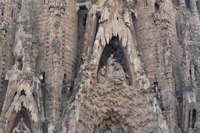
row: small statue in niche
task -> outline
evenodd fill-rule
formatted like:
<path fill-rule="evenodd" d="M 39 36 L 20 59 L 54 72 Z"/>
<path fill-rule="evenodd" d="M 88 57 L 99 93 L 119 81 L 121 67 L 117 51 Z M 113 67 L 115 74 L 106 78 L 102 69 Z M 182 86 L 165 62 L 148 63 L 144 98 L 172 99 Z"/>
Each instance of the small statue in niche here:
<path fill-rule="evenodd" d="M 98 83 L 104 83 L 105 81 L 106 71 L 106 67 L 104 66 L 99 70 L 98 79 Z"/>
<path fill-rule="evenodd" d="M 24 122 L 23 118 L 22 117 L 20 121 L 17 126 L 17 127 L 14 128 L 12 132 L 13 133 L 31 133 L 31 131 L 30 130 Z"/>
<path fill-rule="evenodd" d="M 112 55 L 108 58 L 107 65 L 107 70 L 106 74 L 107 78 L 111 79 L 115 79 L 114 80 L 116 84 L 121 84 L 122 82 L 120 81 L 124 81 L 130 76 L 127 76 L 127 75 L 124 71 L 121 64 L 117 62 L 114 58 L 113 54 L 110 54 Z"/>
<path fill-rule="evenodd" d="M 114 62 L 114 68 L 113 77 L 116 78 L 123 80 L 125 80 L 126 76 L 125 77 L 125 73 L 122 67 L 118 62 Z"/>
<path fill-rule="evenodd" d="M 107 77 L 110 78 L 112 77 L 113 73 L 113 67 L 115 60 L 114 62 L 114 58 L 113 54 L 111 54 L 107 61 Z"/>

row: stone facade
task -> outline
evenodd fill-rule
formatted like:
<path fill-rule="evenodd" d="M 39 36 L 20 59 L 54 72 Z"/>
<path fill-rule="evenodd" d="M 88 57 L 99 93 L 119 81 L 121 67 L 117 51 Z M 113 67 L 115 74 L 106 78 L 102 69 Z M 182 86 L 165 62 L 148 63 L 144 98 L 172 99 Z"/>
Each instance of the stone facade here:
<path fill-rule="evenodd" d="M 200 133 L 200 36 L 200 0 L 76 0 L 0 0 L 0 21 L 1 25 L 0 34 L 0 133 Z"/>

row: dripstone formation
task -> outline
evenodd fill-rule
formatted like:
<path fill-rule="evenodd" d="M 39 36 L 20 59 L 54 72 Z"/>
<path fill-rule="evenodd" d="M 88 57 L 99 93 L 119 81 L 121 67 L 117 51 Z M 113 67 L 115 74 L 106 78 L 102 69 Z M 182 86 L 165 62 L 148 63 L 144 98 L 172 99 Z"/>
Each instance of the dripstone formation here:
<path fill-rule="evenodd" d="M 0 133 L 200 133 L 200 0 L 76 0 L 0 0 L 0 118 Z"/>

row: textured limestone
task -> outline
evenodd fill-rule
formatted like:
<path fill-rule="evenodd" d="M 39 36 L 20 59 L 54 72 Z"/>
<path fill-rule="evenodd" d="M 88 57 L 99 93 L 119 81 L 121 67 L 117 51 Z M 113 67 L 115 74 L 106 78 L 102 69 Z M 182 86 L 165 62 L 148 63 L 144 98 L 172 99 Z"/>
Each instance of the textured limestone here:
<path fill-rule="evenodd" d="M 200 58 L 199 54 L 200 50 L 200 0 L 76 0 L 0 0 L 0 21 L 1 25 L 0 36 L 0 133 L 196 133 L 200 132 L 200 84 L 199 80 L 200 76 Z"/>

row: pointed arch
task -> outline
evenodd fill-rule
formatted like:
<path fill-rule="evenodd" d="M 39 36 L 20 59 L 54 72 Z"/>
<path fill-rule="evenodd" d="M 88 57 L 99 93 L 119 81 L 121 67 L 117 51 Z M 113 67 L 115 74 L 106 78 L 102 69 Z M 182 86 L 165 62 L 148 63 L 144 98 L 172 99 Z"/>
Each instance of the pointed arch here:
<path fill-rule="evenodd" d="M 7 133 L 11 133 L 14 128 L 17 127 L 17 126 L 20 121 L 22 117 L 23 119 L 25 124 L 32 133 L 36 133 L 37 132 L 37 128 L 39 128 L 35 126 L 37 126 L 35 122 L 31 120 L 31 113 L 32 112 L 28 111 L 24 106 L 19 112 L 13 111 L 10 115 L 6 122 L 5 128 L 5 132 Z"/>
<path fill-rule="evenodd" d="M 16 126 L 17 128 L 19 121 L 20 123 L 20 121 L 22 117 L 25 124 L 28 128 L 29 130 L 30 128 L 31 133 L 32 131 L 33 133 L 32 128 L 30 117 L 30 113 L 24 108 L 19 112 L 18 112 L 16 116 L 13 124 L 11 132 Z"/>
<path fill-rule="evenodd" d="M 123 49 L 122 46 L 121 42 L 118 37 L 115 37 L 113 36 L 109 43 L 109 44 L 106 45 L 103 49 L 101 53 L 101 55 L 99 59 L 98 60 L 98 66 L 97 73 L 99 73 L 100 69 L 106 66 L 108 62 L 109 57 L 112 55 L 113 55 L 113 57 L 117 64 L 120 64 L 123 70 L 126 77 L 126 81 L 128 85 L 133 85 L 132 75 L 130 67 L 129 60 L 127 58 L 126 52 L 127 53 L 126 49 Z"/>

